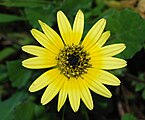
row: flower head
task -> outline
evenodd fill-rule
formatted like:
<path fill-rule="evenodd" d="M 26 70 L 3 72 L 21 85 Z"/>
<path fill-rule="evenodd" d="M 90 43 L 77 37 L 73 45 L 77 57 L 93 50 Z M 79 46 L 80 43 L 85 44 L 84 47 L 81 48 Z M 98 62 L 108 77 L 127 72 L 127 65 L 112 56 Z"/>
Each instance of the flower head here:
<path fill-rule="evenodd" d="M 103 32 L 107 21 L 103 18 L 98 21 L 89 31 L 82 41 L 81 41 L 84 28 L 84 16 L 83 11 L 79 10 L 76 15 L 73 26 L 72 28 L 67 18 L 62 11 L 58 11 L 57 16 L 57 20 L 61 38 L 53 29 L 43 22 L 39 20 L 39 22 L 44 33 L 41 32 L 35 29 L 32 29 L 31 32 L 35 39 L 42 45 L 41 47 L 33 45 L 27 45 L 22 47 L 22 50 L 26 52 L 35 56 L 35 57 L 30 58 L 23 61 L 22 64 L 25 68 L 36 69 L 51 68 L 44 73 L 33 82 L 29 89 L 30 92 L 34 92 L 46 87 L 46 89 L 41 99 L 41 103 L 44 105 L 51 101 L 59 93 L 58 100 L 58 112 L 64 104 L 68 96 L 71 106 L 74 112 L 78 111 L 80 104 L 80 98 L 84 103 L 88 109 L 93 110 L 93 102 L 90 90 L 102 96 L 109 98 L 112 96 L 111 92 L 103 84 L 116 86 L 120 85 L 119 79 L 105 70 L 110 70 L 115 69 L 122 68 L 126 66 L 126 61 L 115 57 L 112 57 L 121 52 L 125 49 L 125 45 L 121 43 L 111 45 L 103 46 L 109 37 L 111 33 L 109 31 Z"/>

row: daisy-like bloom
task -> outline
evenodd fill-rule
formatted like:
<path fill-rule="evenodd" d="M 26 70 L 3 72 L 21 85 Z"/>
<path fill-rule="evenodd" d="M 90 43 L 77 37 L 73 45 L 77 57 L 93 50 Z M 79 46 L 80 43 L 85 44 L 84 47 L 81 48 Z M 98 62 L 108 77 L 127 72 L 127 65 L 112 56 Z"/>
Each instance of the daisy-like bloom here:
<path fill-rule="evenodd" d="M 116 77 L 110 73 L 104 70 L 110 70 L 115 69 L 122 68 L 126 66 L 126 61 L 115 57 L 112 57 L 121 52 L 125 49 L 125 44 L 121 43 L 109 45 L 102 47 L 110 36 L 110 31 L 103 32 L 107 21 L 103 18 L 98 21 L 89 31 L 81 42 L 84 26 L 84 16 L 83 11 L 79 10 L 76 15 L 72 28 L 65 14 L 61 11 L 57 11 L 57 20 L 60 33 L 61 37 L 49 26 L 43 22 L 39 20 L 39 23 L 44 33 L 41 32 L 35 29 L 32 29 L 31 32 L 34 37 L 42 46 L 42 47 L 37 46 L 33 45 L 27 45 L 22 47 L 22 50 L 26 52 L 35 56 L 35 57 L 30 58 L 23 61 L 22 64 L 24 67 L 32 69 L 38 69 L 49 68 L 49 70 L 44 73 L 33 82 L 29 89 L 30 92 L 35 92 L 45 87 L 47 88 L 42 96 L 41 101 L 42 105 L 44 105 L 51 101 L 58 93 L 58 104 L 57 109 L 59 112 L 68 97 L 70 104 L 74 112 L 78 111 L 80 104 L 80 100 L 82 100 L 88 109 L 91 110 L 93 109 L 93 102 L 90 90 L 102 96 L 109 98 L 112 96 L 111 92 L 103 84 L 109 85 L 116 86 L 120 85 L 120 80 Z"/>

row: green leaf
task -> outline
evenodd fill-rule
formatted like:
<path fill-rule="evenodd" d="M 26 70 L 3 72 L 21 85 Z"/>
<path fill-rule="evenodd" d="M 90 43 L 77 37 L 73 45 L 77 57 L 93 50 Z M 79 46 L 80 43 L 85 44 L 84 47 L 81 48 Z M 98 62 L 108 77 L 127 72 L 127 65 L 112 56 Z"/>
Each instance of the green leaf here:
<path fill-rule="evenodd" d="M 35 104 L 33 104 L 29 102 L 24 102 L 26 103 L 22 103 L 20 104 L 16 107 L 14 112 L 13 113 L 14 120 L 32 120 L 34 115 Z"/>
<path fill-rule="evenodd" d="M 145 88 L 142 93 L 142 97 L 145 101 Z"/>
<path fill-rule="evenodd" d="M 40 28 L 40 25 L 38 24 L 38 20 L 41 20 L 46 23 L 50 26 L 54 24 L 53 23 L 56 17 L 56 11 L 53 7 L 52 9 L 52 6 L 50 6 L 46 8 L 29 8 L 25 9 L 25 13 L 28 20 L 31 25 L 35 28 Z"/>
<path fill-rule="evenodd" d="M 143 81 L 145 81 L 144 71 L 143 73 L 139 73 L 139 74 L 138 78 Z"/>
<path fill-rule="evenodd" d="M 13 116 L 13 113 L 17 105 L 18 106 L 27 96 L 27 94 L 23 92 L 17 92 L 17 93 L 12 96 L 12 97 L 7 100 L 3 101 L 0 100 L 0 119 L 3 120 L 12 120 Z"/>
<path fill-rule="evenodd" d="M 85 9 L 89 9 L 92 3 L 92 0 L 64 0 L 62 4 L 62 8 L 61 6 L 62 11 L 66 14 L 70 21 L 71 21 L 71 23 L 74 18 L 72 16 L 76 14 L 76 13 L 79 9 L 84 10 Z M 71 7 L 71 11 L 70 9 Z"/>
<path fill-rule="evenodd" d="M 41 105 L 35 105 L 35 110 L 34 108 L 35 113 L 34 111 L 36 117 L 39 117 L 42 113 L 43 115 L 45 111 L 45 107 Z"/>
<path fill-rule="evenodd" d="M 19 16 L 8 14 L 6 14 L 0 13 L 0 23 L 11 22 L 23 20 L 25 19 L 21 16 Z"/>
<path fill-rule="evenodd" d="M 19 50 L 22 48 L 20 47 L 27 44 L 31 44 L 35 42 L 32 41 L 32 36 L 31 36 L 28 34 L 24 33 L 20 32 L 22 33 L 18 32 L 12 32 L 8 34 L 7 33 L 8 38 L 14 38 L 12 39 L 17 40 L 17 44 L 13 44 L 13 48 L 17 49 L 15 50 Z M 27 32 L 29 32 L 28 30 Z M 15 40 L 14 42 L 16 42 Z"/>
<path fill-rule="evenodd" d="M 55 120 L 59 120 L 58 115 L 57 117 L 57 113 L 48 113 L 47 115 L 47 119 L 49 120 L 53 120 L 51 119 Z"/>
<path fill-rule="evenodd" d="M 120 54 L 119 57 L 126 58 L 124 59 L 129 59 L 133 57 L 138 51 L 140 51 L 144 44 L 145 40 L 144 36 L 143 36 L 145 33 L 145 20 L 143 19 L 136 13 L 131 10 L 127 9 L 121 11 L 113 10 L 112 9 L 101 15 L 104 16 L 107 20 L 107 30 L 110 30 L 112 34 L 110 39 L 108 40 L 108 44 L 113 43 L 125 43 L 127 47 L 126 47 L 125 51 Z"/>
<path fill-rule="evenodd" d="M 137 120 L 137 119 L 134 115 L 130 113 L 126 113 L 126 114 L 122 116 L 121 120 Z"/>
<path fill-rule="evenodd" d="M 4 65 L 0 65 L 0 81 L 4 80 L 8 75 L 6 70 L 6 66 Z"/>
<path fill-rule="evenodd" d="M 19 60 L 15 60 L 17 61 L 11 61 L 7 62 L 8 75 L 11 82 L 12 82 L 12 86 L 15 87 L 21 88 L 21 87 L 25 86 L 29 79 L 31 78 L 32 72 L 31 70 L 28 70 L 23 67 L 22 68 L 21 61 Z"/>
<path fill-rule="evenodd" d="M 95 104 L 99 107 L 101 108 L 99 109 L 103 109 L 108 107 L 109 103 L 109 101 L 106 101 L 106 98 L 103 98 L 98 95 L 97 96 L 94 92 L 92 95 L 92 97 L 94 93 L 94 101 L 93 99 L 94 103 L 95 106 Z"/>
<path fill-rule="evenodd" d="M 135 91 L 137 92 L 143 90 L 145 88 L 145 84 L 141 83 L 137 83 L 135 87 Z"/>
<path fill-rule="evenodd" d="M 124 73 L 128 70 L 125 68 L 120 68 L 122 69 L 111 70 L 110 72 L 116 76 L 124 76 Z"/>
<path fill-rule="evenodd" d="M 83 104 L 81 104 L 80 109 L 81 112 L 84 117 L 84 119 L 82 120 L 89 120 L 89 117 L 87 109 L 85 105 Z M 64 117 L 63 120 L 65 120 Z M 64 112 L 66 111 L 62 111 Z M 64 114 L 66 113 L 62 113 Z"/>
<path fill-rule="evenodd" d="M 37 7 L 43 6 L 47 4 L 49 4 L 53 1 L 49 1 L 41 0 L 42 1 L 38 0 L 24 0 L 26 1 L 22 0 L 2 0 L 0 3 L 0 5 L 11 7 L 32 7 L 30 8 L 34 7 L 32 8 Z"/>
<path fill-rule="evenodd" d="M 6 58 L 12 54 L 13 54 L 17 51 L 13 48 L 11 47 L 7 47 L 5 48 L 0 51 L 0 60 L 2 60 Z"/>
<path fill-rule="evenodd" d="M 62 10 L 67 11 L 65 12 L 74 12 L 74 10 L 82 9 L 85 8 L 89 8 L 91 6 L 92 0 L 79 0 L 81 1 L 76 0 L 70 1 L 72 0 L 67 0 L 63 2 L 62 6 Z M 71 11 L 70 10 L 71 7 Z"/>

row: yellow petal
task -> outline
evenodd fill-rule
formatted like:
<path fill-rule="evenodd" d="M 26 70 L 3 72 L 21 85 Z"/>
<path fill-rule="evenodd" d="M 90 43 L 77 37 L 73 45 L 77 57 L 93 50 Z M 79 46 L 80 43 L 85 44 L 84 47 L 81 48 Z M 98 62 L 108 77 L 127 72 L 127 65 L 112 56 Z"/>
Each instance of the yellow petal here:
<path fill-rule="evenodd" d="M 30 93 L 31 92 L 35 92 L 45 87 L 55 80 L 56 80 L 56 79 L 60 73 L 60 71 L 56 68 L 57 69 L 52 69 L 44 73 L 40 76 L 33 82 L 29 88 Z"/>
<path fill-rule="evenodd" d="M 80 9 L 77 13 L 77 14 L 74 21 L 73 28 L 73 37 L 72 42 L 76 45 L 78 45 L 82 37 L 83 32 L 84 28 L 84 15 L 82 11 Z"/>
<path fill-rule="evenodd" d="M 46 89 L 41 99 L 42 106 L 43 105 L 44 105 L 51 101 L 57 94 L 63 85 L 65 76 L 61 74 L 60 74 L 55 81 L 52 82 Z"/>
<path fill-rule="evenodd" d="M 102 49 L 103 56 L 112 56 L 116 55 L 120 53 L 126 48 L 125 44 L 120 44 L 122 43 L 118 44 L 114 44 L 103 47 L 102 47 L 101 51 Z"/>
<path fill-rule="evenodd" d="M 70 103 L 71 106 L 74 112 L 77 112 L 79 108 L 80 102 L 80 93 L 77 81 L 75 78 L 70 78 L 69 81 L 69 86 L 68 95 Z"/>
<path fill-rule="evenodd" d="M 57 110 L 60 111 L 60 110 L 64 104 L 66 100 L 68 91 L 68 79 L 66 77 L 65 80 L 64 84 L 61 89 L 59 93 L 58 102 Z"/>
<path fill-rule="evenodd" d="M 110 91 L 101 83 L 96 81 L 95 83 L 92 79 L 91 81 L 91 78 L 89 78 L 84 75 L 83 78 L 84 76 L 84 83 L 94 92 L 102 96 L 109 98 L 111 98 L 112 95 Z"/>
<path fill-rule="evenodd" d="M 91 94 L 88 88 L 84 82 L 85 81 L 81 78 L 78 78 L 77 82 L 78 82 L 80 90 L 80 95 L 82 100 L 89 110 L 92 110 L 93 108 L 93 102 Z"/>
<path fill-rule="evenodd" d="M 87 74 L 85 76 L 90 78 L 92 81 L 97 82 L 103 83 L 103 84 L 116 86 L 120 85 L 120 81 L 117 77 L 110 73 L 103 70 L 93 68 L 89 68 L 91 69 L 88 69 Z"/>
<path fill-rule="evenodd" d="M 97 50 L 91 53 L 92 54 L 91 57 L 96 56 L 96 57 L 101 55 L 102 56 L 110 57 L 116 55 L 120 53 L 126 48 L 125 44 L 119 43 L 121 44 L 116 44 L 108 45 L 104 47 L 103 47 L 100 49 L 95 49 Z"/>
<path fill-rule="evenodd" d="M 90 52 L 95 52 L 95 51 L 99 49 L 97 48 L 101 48 L 106 42 L 110 36 L 110 31 L 107 31 L 103 33 L 99 39 L 94 45 L 95 46 L 93 46 L 89 49 L 87 50 Z"/>
<path fill-rule="evenodd" d="M 46 36 L 46 35 L 39 31 L 35 29 L 32 29 L 31 32 L 33 36 L 39 43 L 50 51 L 56 54 L 57 54 L 61 51 L 59 49 L 50 42 Z"/>
<path fill-rule="evenodd" d="M 126 66 L 127 64 L 125 60 L 113 57 L 101 57 L 97 56 L 99 57 L 92 57 L 90 61 L 90 65 L 91 63 L 93 67 L 96 68 L 109 70 L 114 69 L 122 68 Z"/>
<path fill-rule="evenodd" d="M 35 57 L 27 59 L 23 61 L 22 60 L 22 65 L 27 68 L 34 69 L 39 69 L 52 67 L 57 65 L 57 60 L 56 62 L 55 58 L 49 57 L 50 56 L 46 57 Z"/>
<path fill-rule="evenodd" d="M 105 31 L 107 32 L 104 32 L 97 42 L 96 45 L 96 46 L 101 47 L 104 45 L 110 36 L 111 32 L 110 34 L 110 31 Z"/>
<path fill-rule="evenodd" d="M 82 43 L 82 44 L 84 47 L 84 48 L 86 51 L 92 47 L 99 39 L 104 29 L 106 24 L 106 20 L 103 18 L 99 20 L 90 30 L 87 34 Z"/>
<path fill-rule="evenodd" d="M 36 56 L 40 56 L 44 57 L 49 56 L 57 56 L 55 54 L 46 49 L 42 47 L 31 45 L 25 45 L 27 46 L 23 46 L 22 49 L 24 51 L 28 53 Z"/>
<path fill-rule="evenodd" d="M 42 29 L 50 42 L 56 47 L 59 49 L 62 49 L 64 46 L 63 42 L 60 37 L 53 29 L 43 22 L 39 20 L 40 21 L 38 21 L 42 28 Z"/>
<path fill-rule="evenodd" d="M 72 40 L 72 34 L 73 34 L 71 26 L 67 18 L 63 12 L 62 11 L 58 11 L 57 14 L 57 20 L 60 33 L 65 43 L 65 44 L 70 45 L 73 43 Z"/>

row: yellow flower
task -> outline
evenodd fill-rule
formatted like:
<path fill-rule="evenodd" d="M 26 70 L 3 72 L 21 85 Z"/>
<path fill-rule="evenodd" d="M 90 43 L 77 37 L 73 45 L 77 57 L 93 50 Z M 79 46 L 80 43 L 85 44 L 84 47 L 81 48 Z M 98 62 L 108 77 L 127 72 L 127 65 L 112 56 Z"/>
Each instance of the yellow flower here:
<path fill-rule="evenodd" d="M 41 32 L 35 29 L 32 29 L 31 32 L 34 37 L 42 46 L 42 47 L 37 46 L 33 45 L 27 45 L 22 47 L 22 50 L 26 52 L 35 56 L 35 57 L 30 58 L 23 61 L 22 64 L 25 68 L 36 69 L 51 68 L 35 80 L 32 84 L 29 89 L 30 92 L 35 92 L 45 87 L 47 87 L 41 99 L 42 106 L 51 101 L 59 93 L 58 100 L 58 105 L 57 110 L 59 111 L 64 104 L 68 96 L 71 106 L 74 112 L 78 111 L 80 104 L 80 98 L 89 110 L 93 110 L 93 102 L 90 90 L 102 96 L 109 98 L 113 95 L 111 93 L 103 84 L 115 86 L 121 85 L 119 79 L 105 70 L 110 70 L 115 69 L 122 68 L 126 66 L 126 62 L 125 60 L 113 57 L 115 55 L 121 52 L 125 49 L 125 45 L 121 43 L 106 46 L 102 47 L 110 36 L 110 31 L 103 32 L 107 21 L 103 18 L 98 21 L 89 31 L 82 41 L 81 40 L 84 28 L 84 16 L 83 11 L 79 10 L 76 15 L 73 26 L 72 28 L 65 14 L 61 11 L 57 11 L 57 20 L 61 38 L 53 29 L 43 22 L 39 20 L 39 22 L 44 33 Z"/>

